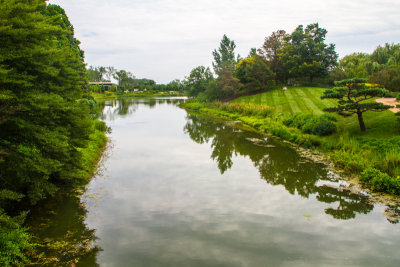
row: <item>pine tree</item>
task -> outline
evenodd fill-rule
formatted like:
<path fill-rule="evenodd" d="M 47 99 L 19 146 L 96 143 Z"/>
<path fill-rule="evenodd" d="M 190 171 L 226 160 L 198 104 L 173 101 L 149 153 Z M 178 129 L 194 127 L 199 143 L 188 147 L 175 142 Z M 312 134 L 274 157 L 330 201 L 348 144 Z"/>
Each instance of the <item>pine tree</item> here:
<path fill-rule="evenodd" d="M 357 78 L 335 82 L 336 87 L 325 91 L 321 99 L 338 99 L 338 106 L 326 109 L 323 111 L 332 112 L 336 112 L 343 116 L 350 116 L 354 114 L 357 114 L 358 119 L 361 131 L 366 131 L 365 123 L 362 116 L 365 111 L 383 111 L 388 109 L 392 106 L 385 105 L 381 103 L 371 102 L 367 101 L 376 97 L 385 95 L 388 91 L 379 87 L 371 87 L 366 85 L 367 79 Z"/>

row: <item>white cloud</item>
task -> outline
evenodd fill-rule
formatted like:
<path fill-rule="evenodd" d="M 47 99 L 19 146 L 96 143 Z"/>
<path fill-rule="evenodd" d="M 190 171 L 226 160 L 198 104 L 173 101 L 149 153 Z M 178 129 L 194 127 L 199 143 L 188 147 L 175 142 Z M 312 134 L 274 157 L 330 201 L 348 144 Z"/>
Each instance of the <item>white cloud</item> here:
<path fill-rule="evenodd" d="M 305 25 L 316 22 L 328 30 L 327 41 L 335 44 L 341 57 L 352 52 L 372 52 L 376 45 L 400 41 L 400 22 L 397 15 L 400 10 L 400 2 L 395 0 L 359 0 L 349 1 L 341 0 L 333 1 L 307 0 L 303 1 L 287 0 L 276 1 L 256 0 L 199 0 L 195 1 L 181 0 L 116 0 L 112 1 L 98 0 L 53 0 L 49 2 L 63 6 L 75 28 L 76 36 L 81 41 L 86 57 L 86 62 L 91 65 L 110 65 L 133 72 L 138 77 L 154 78 L 159 83 L 168 82 L 176 78 L 182 78 L 189 73 L 191 69 L 199 65 L 211 65 L 212 59 L 211 51 L 218 47 L 222 35 L 226 33 L 230 38 L 236 41 L 238 52 L 243 56 L 247 55 L 251 47 L 260 47 L 265 37 L 275 30 L 283 29 L 290 33 L 299 24 Z"/>

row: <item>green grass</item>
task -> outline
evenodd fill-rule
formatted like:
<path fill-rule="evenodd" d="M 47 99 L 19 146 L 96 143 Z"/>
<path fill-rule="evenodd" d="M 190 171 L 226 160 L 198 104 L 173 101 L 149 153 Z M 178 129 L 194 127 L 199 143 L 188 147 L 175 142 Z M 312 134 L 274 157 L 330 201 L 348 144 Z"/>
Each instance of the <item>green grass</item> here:
<path fill-rule="evenodd" d="M 317 115 L 321 115 L 324 108 L 331 107 L 335 105 L 335 100 L 321 100 L 320 97 L 323 93 L 325 89 L 324 88 L 302 87 L 288 87 L 288 91 L 284 91 L 280 89 L 276 89 L 268 92 L 256 95 L 242 97 L 237 99 L 231 102 L 246 103 L 259 104 L 271 106 L 274 106 L 278 112 L 289 113 L 308 113 Z"/>
<path fill-rule="evenodd" d="M 325 89 L 314 87 L 288 87 L 287 91 L 277 89 L 257 95 L 241 97 L 231 102 L 238 103 L 247 103 L 263 105 L 267 105 L 275 108 L 278 113 L 290 114 L 301 113 L 320 115 L 324 114 L 323 108 L 334 107 L 338 101 L 331 99 L 320 99 Z M 387 138 L 399 135 L 398 124 L 395 117 L 391 111 L 377 112 L 370 111 L 363 114 L 364 120 L 367 128 L 367 132 L 361 133 L 359 126 L 358 121 L 355 115 L 346 118 L 330 113 L 337 117 L 338 121 L 338 133 L 330 138 L 334 138 L 346 132 L 349 137 Z"/>
<path fill-rule="evenodd" d="M 383 112 L 376 112 L 370 111 L 363 113 L 367 131 L 361 132 L 357 117 L 353 116 L 344 118 L 334 113 L 329 113 L 337 118 L 337 132 L 328 136 L 319 136 L 303 133 L 299 129 L 284 125 L 285 119 L 291 118 L 295 114 L 302 113 L 317 116 L 324 114 L 323 108 L 335 106 L 337 100 L 320 100 L 325 89 L 308 87 L 289 87 L 287 91 L 277 89 L 261 94 L 239 98 L 229 103 L 197 103 L 192 101 L 181 105 L 182 107 L 202 113 L 229 120 L 238 120 L 263 133 L 269 133 L 304 147 L 317 149 L 327 154 L 336 165 L 349 173 L 360 175 L 367 169 L 372 173 L 366 182 L 372 190 L 400 194 L 400 190 L 395 189 L 392 185 L 400 186 L 400 136 L 400 124 L 393 112 L 387 110 Z"/>

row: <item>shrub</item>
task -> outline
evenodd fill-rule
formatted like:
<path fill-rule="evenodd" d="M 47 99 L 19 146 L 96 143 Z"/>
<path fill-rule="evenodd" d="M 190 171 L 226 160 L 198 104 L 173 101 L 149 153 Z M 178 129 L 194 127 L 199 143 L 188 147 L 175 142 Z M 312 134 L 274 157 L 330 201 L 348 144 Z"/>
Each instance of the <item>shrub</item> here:
<path fill-rule="evenodd" d="M 324 115 L 320 116 L 315 116 L 308 114 L 297 114 L 284 120 L 283 124 L 289 127 L 294 127 L 299 129 L 305 133 L 323 136 L 329 135 L 337 131 L 337 127 L 332 121 L 337 119 L 335 117 L 331 116 Z"/>
<path fill-rule="evenodd" d="M 376 169 L 372 168 L 368 168 L 363 173 L 362 171 L 360 179 L 370 185 L 372 190 L 375 191 L 385 192 L 397 195 L 400 195 L 400 177 L 394 178 Z"/>
<path fill-rule="evenodd" d="M 395 91 L 399 89 L 400 89 L 400 67 L 393 67 L 385 69 L 374 73 L 370 76 L 369 81 L 375 83 L 382 84 L 387 89 L 391 91 Z"/>

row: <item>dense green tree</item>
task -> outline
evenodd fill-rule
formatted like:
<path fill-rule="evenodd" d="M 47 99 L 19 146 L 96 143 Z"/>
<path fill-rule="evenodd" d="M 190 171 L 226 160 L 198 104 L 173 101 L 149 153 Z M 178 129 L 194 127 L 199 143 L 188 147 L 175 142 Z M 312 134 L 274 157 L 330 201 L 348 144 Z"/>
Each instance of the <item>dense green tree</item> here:
<path fill-rule="evenodd" d="M 283 30 L 274 31 L 270 36 L 265 38 L 264 44 L 262 46 L 258 51 L 267 61 L 272 71 L 275 73 L 277 82 L 286 82 L 288 77 L 287 70 L 283 66 L 278 53 L 281 48 L 282 50 L 284 43 L 284 37 L 287 36 L 286 32 Z"/>
<path fill-rule="evenodd" d="M 370 73 L 369 73 L 368 69 L 371 69 L 371 62 L 370 55 L 369 55 L 365 53 L 353 53 L 351 54 L 346 56 L 339 61 L 339 69 L 343 70 L 347 77 L 352 78 L 350 77 L 354 77 L 367 78 Z"/>
<path fill-rule="evenodd" d="M 350 116 L 354 114 L 357 114 L 358 119 L 361 131 L 365 131 L 366 129 L 362 114 L 367 111 L 382 111 L 387 110 L 390 106 L 375 102 L 369 102 L 368 100 L 372 99 L 378 96 L 382 96 L 389 91 L 378 87 L 370 87 L 366 85 L 367 79 L 355 78 L 335 82 L 336 87 L 325 91 L 321 99 L 338 99 L 338 106 L 325 109 L 328 112 L 336 112 L 343 116 Z"/>
<path fill-rule="evenodd" d="M 222 66 L 218 73 L 217 83 L 218 89 L 221 93 L 220 93 L 218 98 L 228 96 L 237 93 L 243 86 L 244 85 L 240 83 L 239 79 L 234 76 L 232 72 L 230 64 L 227 64 Z"/>
<path fill-rule="evenodd" d="M 189 77 L 187 77 L 185 82 L 186 86 L 189 91 L 189 95 L 192 96 L 196 96 L 200 93 L 205 91 L 208 82 L 214 79 L 213 75 L 209 67 L 200 66 L 193 69 L 190 74 Z"/>
<path fill-rule="evenodd" d="M 118 85 L 125 88 L 128 87 L 133 88 L 136 84 L 135 76 L 131 73 L 124 70 L 118 70 L 120 71 L 116 71 L 113 77 L 118 81 Z"/>
<path fill-rule="evenodd" d="M 370 76 L 369 80 L 371 83 L 375 83 L 383 85 L 385 88 L 391 91 L 396 91 L 396 92 L 400 91 L 400 66 L 397 67 L 387 68 L 380 71 L 374 73 Z"/>
<path fill-rule="evenodd" d="M 249 53 L 248 58 L 255 57 L 253 56 L 259 55 L 257 53 L 257 49 L 255 48 L 251 48 Z M 240 62 L 240 60 L 237 61 Z"/>
<path fill-rule="evenodd" d="M 0 117 L 0 189 L 19 195 L 18 199 L 9 197 L 0 201 L 0 227 L 2 232 L 8 228 L 14 235 L 12 239 L 8 240 L 7 247 L 0 245 L 2 251 L 12 258 L 8 263 L 16 265 L 23 259 L 19 252 L 27 247 L 26 236 L 22 228 L 18 227 L 19 221 L 5 215 L 11 210 L 15 213 L 15 201 L 20 200 L 25 203 L 35 204 L 40 200 L 55 193 L 59 187 L 76 185 L 86 180 L 88 174 L 82 160 L 81 149 L 85 147 L 93 130 L 93 123 L 90 117 L 88 105 L 83 101 L 78 101 L 83 95 L 86 84 L 86 73 L 83 56 L 73 35 L 73 31 L 65 14 L 59 7 L 51 5 L 47 8 L 45 0 L 2 0 L 0 6 L 0 110 L 5 111 Z M 7 237 L 1 236 L 3 242 Z"/>
<path fill-rule="evenodd" d="M 172 81 L 167 84 L 165 90 L 168 91 L 183 91 L 184 89 L 184 84 L 178 79 L 176 79 Z"/>
<path fill-rule="evenodd" d="M 237 61 L 237 59 L 235 55 L 235 51 L 236 45 L 234 41 L 229 39 L 226 35 L 224 35 L 220 43 L 220 44 L 219 48 L 213 51 L 214 62 L 212 64 L 215 72 L 218 76 L 218 74 L 224 67 L 224 70 L 229 70 L 233 73 L 234 72 Z"/>
<path fill-rule="evenodd" d="M 264 90 L 270 88 L 274 83 L 274 78 L 275 78 L 274 74 L 270 69 L 265 59 L 258 55 L 254 55 L 253 57 L 247 58 L 240 61 L 237 65 L 236 74 L 240 81 L 244 86 L 246 90 Z"/>
<path fill-rule="evenodd" d="M 394 66 L 399 66 L 400 64 L 400 44 L 390 44 L 386 43 L 385 46 L 378 46 L 371 55 L 371 61 L 376 63 L 379 64 L 377 68 L 380 69 L 387 67 Z"/>
<path fill-rule="evenodd" d="M 84 51 L 80 49 L 79 44 L 80 46 L 80 41 L 74 37 L 74 28 L 72 24 L 70 22 L 66 14 L 64 9 L 57 5 L 53 4 L 48 4 L 46 8 L 42 13 L 48 17 L 53 17 L 51 18 L 57 19 L 57 23 L 61 28 L 65 30 L 65 34 L 60 35 L 56 35 L 58 40 L 61 45 L 65 45 L 68 43 L 70 44 L 77 54 L 83 61 L 84 57 Z"/>
<path fill-rule="evenodd" d="M 318 23 L 308 25 L 304 30 L 303 25 L 299 25 L 292 34 L 284 36 L 284 46 L 279 51 L 279 58 L 283 65 L 287 69 L 290 78 L 297 78 L 308 77 L 311 82 L 317 77 L 324 77 L 328 75 L 329 71 L 333 69 L 337 64 L 338 55 L 335 51 L 335 47 L 332 43 L 328 45 L 324 43 L 327 30 L 319 27 Z"/>
<path fill-rule="evenodd" d="M 33 204 L 57 190 L 57 184 L 64 183 L 73 183 L 85 177 L 81 168 L 79 147 L 84 147 L 91 131 L 91 122 L 87 119 L 89 115 L 88 107 L 76 100 L 82 97 L 84 87 L 86 83 L 85 76 L 85 67 L 82 59 L 76 52 L 74 47 L 62 41 L 61 36 L 70 34 L 59 26 L 59 15 L 45 15 L 46 6 L 45 1 L 23 1 L 14 0 L 2 2 L 0 9 L 0 69 L 0 94 L 10 96 L 7 100 L 8 106 L 14 113 L 1 123 L 0 142 L 1 150 L 6 152 L 0 165 L 1 188 L 7 188 L 25 194 Z"/>

